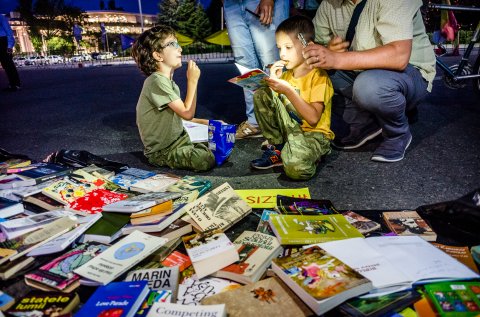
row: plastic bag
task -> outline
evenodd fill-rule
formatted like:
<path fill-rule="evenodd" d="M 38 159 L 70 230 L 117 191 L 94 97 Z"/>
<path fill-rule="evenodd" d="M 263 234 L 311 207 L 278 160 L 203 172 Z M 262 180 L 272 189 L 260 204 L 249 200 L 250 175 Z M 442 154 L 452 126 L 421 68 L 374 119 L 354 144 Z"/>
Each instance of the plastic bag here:
<path fill-rule="evenodd" d="M 208 144 L 209 148 L 213 153 L 215 157 L 216 165 L 218 166 L 222 164 L 227 160 L 231 153 L 234 147 L 235 141 L 236 125 L 227 124 L 214 120 L 209 120 Z"/>

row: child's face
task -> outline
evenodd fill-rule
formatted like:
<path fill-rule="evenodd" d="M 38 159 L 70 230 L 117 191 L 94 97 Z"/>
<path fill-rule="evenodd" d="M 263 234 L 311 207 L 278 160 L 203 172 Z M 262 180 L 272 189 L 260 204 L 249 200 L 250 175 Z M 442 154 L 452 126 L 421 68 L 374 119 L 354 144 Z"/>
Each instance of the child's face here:
<path fill-rule="evenodd" d="M 285 62 L 286 62 L 285 67 L 288 69 L 294 69 L 304 63 L 305 61 L 302 55 L 302 51 L 303 47 L 301 43 L 295 35 L 291 35 L 283 32 L 277 32 L 276 35 L 276 39 L 277 47 L 279 50 L 280 59 Z"/>
<path fill-rule="evenodd" d="M 174 69 L 181 67 L 182 63 L 181 59 L 181 55 L 182 49 L 178 43 L 177 39 L 171 35 L 165 39 L 162 43 L 162 50 L 160 53 L 163 59 L 161 62 Z"/>

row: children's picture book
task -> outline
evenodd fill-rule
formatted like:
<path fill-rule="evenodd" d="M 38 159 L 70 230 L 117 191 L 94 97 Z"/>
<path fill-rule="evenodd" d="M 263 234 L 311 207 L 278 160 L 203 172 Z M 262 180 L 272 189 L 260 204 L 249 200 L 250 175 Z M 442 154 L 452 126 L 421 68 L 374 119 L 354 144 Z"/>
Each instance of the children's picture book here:
<path fill-rule="evenodd" d="M 179 198 L 182 195 L 179 193 L 155 192 L 143 194 L 135 196 L 103 206 L 103 211 L 124 212 L 128 213 L 132 213 L 147 209 L 173 199 Z"/>
<path fill-rule="evenodd" d="M 412 285 L 434 282 L 440 280 L 467 279 L 479 278 L 480 276 L 464 265 L 418 236 L 379 236 L 381 237 L 357 238 L 316 244 L 371 280 L 375 289 L 368 296 L 372 297 L 383 295 L 412 288 Z"/>
<path fill-rule="evenodd" d="M 323 200 L 302 198 L 292 197 L 281 195 L 277 195 L 276 208 L 281 214 L 306 215 L 321 215 L 336 214 L 338 213 L 333 204 L 330 200 Z"/>
<path fill-rule="evenodd" d="M 150 292 L 146 281 L 122 281 L 120 282 L 113 282 L 103 286 L 98 287 L 97 289 L 75 315 L 77 317 L 90 317 L 94 316 L 105 317 L 130 317 L 134 316 L 149 293 Z"/>
<path fill-rule="evenodd" d="M 272 260 L 272 270 L 318 315 L 323 314 L 347 300 L 366 293 L 373 289 L 372 282 L 337 258 L 331 255 L 317 246 L 314 246 L 285 257 Z"/>
<path fill-rule="evenodd" d="M 242 74 L 228 80 L 228 82 L 235 84 L 243 88 L 248 90 L 255 91 L 260 88 L 267 87 L 267 85 L 264 79 L 269 76 L 267 73 L 259 69 L 252 69 Z"/>
<path fill-rule="evenodd" d="M 147 281 L 149 289 L 154 291 L 163 290 L 169 290 L 173 295 L 172 299 L 174 302 L 176 297 L 179 281 L 179 269 L 178 266 L 166 267 L 162 268 L 148 269 L 136 270 L 130 271 L 124 281 Z"/>
<path fill-rule="evenodd" d="M 155 302 L 148 312 L 147 317 L 160 317 L 183 316 L 198 316 L 221 317 L 225 317 L 227 316 L 224 304 L 214 305 L 188 306 L 171 303 L 163 302 Z"/>
<path fill-rule="evenodd" d="M 86 193 L 90 192 L 96 189 L 101 188 L 93 183 L 88 182 L 84 181 L 83 182 L 73 177 L 69 176 L 59 180 L 51 184 L 50 186 L 43 188 L 42 193 L 49 197 L 50 197 L 63 204 L 66 205 L 73 202 L 77 199 L 86 195 Z"/>
<path fill-rule="evenodd" d="M 14 216 L 23 212 L 24 210 L 22 203 L 9 199 L 1 197 L 0 198 L 0 218 L 8 218 Z"/>
<path fill-rule="evenodd" d="M 190 121 L 182 120 L 183 126 L 185 129 L 192 143 L 199 143 L 208 142 L 208 125 L 204 124 L 197 123 Z"/>
<path fill-rule="evenodd" d="M 106 244 L 110 244 L 111 243 L 122 235 L 121 229 L 128 223 L 130 218 L 128 214 L 120 213 L 107 212 L 103 212 L 97 215 L 101 215 L 101 218 L 96 221 L 91 227 L 86 230 L 83 236 L 82 241 L 84 242 L 93 241 Z"/>
<path fill-rule="evenodd" d="M 275 237 L 270 235 L 251 231 L 245 231 L 233 242 L 236 248 L 240 258 L 238 261 L 225 267 L 214 273 L 214 276 L 229 279 L 244 284 L 257 282 L 263 275 L 268 267 L 270 266 L 271 260 L 279 255 L 281 251 L 281 245 Z"/>
<path fill-rule="evenodd" d="M 207 194 L 193 202 L 186 205 L 183 209 L 187 212 L 203 231 L 214 229 L 226 230 L 232 226 L 241 219 L 250 213 L 252 209 L 243 199 L 239 197 L 228 183 L 224 183 Z"/>
<path fill-rule="evenodd" d="M 429 300 L 433 304 L 438 316 L 445 317 L 471 317 L 480 315 L 480 282 L 477 281 L 473 282 L 442 282 L 425 285 L 425 292 Z"/>
<path fill-rule="evenodd" d="M 200 305 L 202 300 L 210 296 L 223 292 L 229 292 L 242 286 L 235 282 L 224 279 L 207 276 L 207 277 L 200 279 L 192 277 L 184 280 L 179 286 L 178 294 L 177 299 L 177 304 L 187 305 L 191 306 Z"/>
<path fill-rule="evenodd" d="M 273 235 L 274 237 L 274 233 L 269 224 L 269 219 L 271 214 L 278 214 L 278 212 L 273 210 L 264 209 L 260 218 L 256 231 L 259 232 L 266 234 Z"/>
<path fill-rule="evenodd" d="M 87 263 L 74 270 L 74 272 L 88 279 L 104 285 L 109 283 L 154 252 L 157 249 L 167 242 L 167 239 L 152 236 L 139 231 L 135 231 L 125 237 Z"/>
<path fill-rule="evenodd" d="M 68 208 L 73 211 L 81 215 L 88 215 L 97 213 L 102 212 L 102 208 L 106 205 L 128 198 L 128 194 L 115 192 L 108 190 L 99 188 L 87 193 L 83 196 L 68 204 Z"/>
<path fill-rule="evenodd" d="M 436 247 L 465 265 L 473 271 L 479 273 L 478 268 L 472 256 L 472 254 L 467 246 L 453 246 L 437 243 L 431 243 Z"/>
<path fill-rule="evenodd" d="M 89 243 L 81 244 L 70 251 L 56 258 L 50 262 L 34 271 L 25 275 L 25 280 L 26 284 L 39 289 L 47 291 L 59 291 L 68 293 L 77 288 L 80 284 L 79 282 L 80 276 L 74 273 L 73 270 L 86 263 L 99 254 L 107 249 L 107 245 L 89 242 Z"/>
<path fill-rule="evenodd" d="M 38 317 L 56 317 L 70 314 L 80 303 L 79 295 L 75 293 L 68 294 L 59 292 L 48 292 L 32 291 L 17 300 L 13 306 L 5 312 L 5 316 L 12 317 L 29 317 L 33 316 Z"/>
<path fill-rule="evenodd" d="M 285 316 L 310 316 L 314 314 L 289 288 L 277 277 L 266 278 L 255 283 L 246 285 L 227 292 L 222 292 L 208 297 L 202 300 L 202 304 L 208 305 L 224 303 L 229 317 L 258 316 L 274 316 L 278 315 Z"/>
<path fill-rule="evenodd" d="M 211 182 L 207 179 L 196 176 L 187 176 L 189 175 L 183 177 L 175 183 L 168 187 L 166 191 L 173 192 L 179 192 L 185 194 L 194 191 L 198 191 L 198 196 L 201 196 L 207 192 L 212 186 Z"/>
<path fill-rule="evenodd" d="M 359 317 L 375 317 L 390 316 L 389 314 L 395 312 L 399 312 L 421 299 L 421 294 L 414 290 L 407 290 L 409 291 L 404 291 L 376 297 L 363 298 L 361 297 L 351 299 L 339 306 L 339 310 L 344 314 L 348 316 Z"/>
<path fill-rule="evenodd" d="M 342 214 L 347 220 L 353 226 L 361 233 L 365 235 L 366 234 L 373 231 L 377 230 L 381 228 L 380 224 L 352 211 L 345 211 L 347 212 L 342 212 Z"/>
<path fill-rule="evenodd" d="M 419 214 L 415 211 L 401 211 L 397 212 L 383 212 L 382 215 L 388 228 L 393 232 L 400 236 L 411 235 L 417 235 L 428 241 L 436 241 L 437 236 L 436 234 L 424 219 L 421 218 Z"/>
<path fill-rule="evenodd" d="M 186 255 L 178 251 L 174 251 L 164 259 L 161 263 L 163 266 L 170 267 L 176 266 L 178 267 L 180 272 L 184 271 L 187 267 L 189 267 L 192 263 L 189 257 Z"/>
<path fill-rule="evenodd" d="M 191 260 L 196 274 L 199 279 L 213 273 L 239 260 L 239 256 L 234 245 L 222 231 L 218 229 L 183 237 L 182 239 L 184 243 L 187 253 Z"/>
<path fill-rule="evenodd" d="M 277 200 L 276 202 L 277 195 L 281 195 L 285 196 L 303 198 L 310 199 L 310 194 L 309 190 L 306 186 L 305 188 L 290 188 L 268 189 L 251 189 L 235 190 L 236 193 L 249 204 L 251 208 L 268 209 L 274 209 L 277 205 Z"/>
<path fill-rule="evenodd" d="M 276 236 L 282 245 L 308 244 L 359 237 L 363 237 L 363 235 L 346 220 L 345 217 L 339 214 L 332 215 L 307 216 L 303 215 L 270 215 L 269 223 Z"/>

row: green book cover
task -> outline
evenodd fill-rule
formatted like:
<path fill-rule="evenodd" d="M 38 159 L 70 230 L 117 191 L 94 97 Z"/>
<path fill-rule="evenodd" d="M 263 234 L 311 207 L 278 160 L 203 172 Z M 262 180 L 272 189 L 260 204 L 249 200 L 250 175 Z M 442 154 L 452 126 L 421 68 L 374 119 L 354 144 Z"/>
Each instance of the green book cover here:
<path fill-rule="evenodd" d="M 344 216 L 339 214 L 331 215 L 320 215 L 316 216 L 300 215 L 275 215 L 271 214 L 269 222 L 275 234 L 282 245 L 291 244 L 311 244 L 331 241 L 359 237 L 364 237 L 361 233 L 348 222 Z"/>
<path fill-rule="evenodd" d="M 425 285 L 425 290 L 429 300 L 433 305 L 439 316 L 446 317 L 461 317 L 480 316 L 480 282 L 476 282 L 442 282 L 429 284 Z"/>
<path fill-rule="evenodd" d="M 85 236 L 90 237 L 94 236 L 99 237 L 115 237 L 118 232 L 130 221 L 130 214 L 124 213 L 102 212 L 102 217 L 85 232 Z M 98 241 L 97 239 L 93 241 Z"/>

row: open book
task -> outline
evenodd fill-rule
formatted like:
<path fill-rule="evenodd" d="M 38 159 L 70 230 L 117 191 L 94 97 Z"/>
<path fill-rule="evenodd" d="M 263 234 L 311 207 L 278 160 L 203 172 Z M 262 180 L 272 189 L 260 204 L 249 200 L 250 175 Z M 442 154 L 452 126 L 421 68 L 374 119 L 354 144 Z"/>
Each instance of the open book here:
<path fill-rule="evenodd" d="M 384 237 L 357 238 L 334 241 L 316 244 L 326 251 L 339 259 L 367 278 L 371 280 L 375 289 L 368 296 L 378 296 L 410 288 L 413 284 L 444 280 L 466 279 L 479 278 L 480 276 L 464 265 L 418 236 L 396 236 Z"/>
<path fill-rule="evenodd" d="M 235 63 L 241 74 L 241 75 L 235 77 L 228 80 L 228 82 L 235 84 L 244 88 L 248 90 L 254 91 L 262 87 L 266 87 L 267 86 L 264 80 L 265 77 L 270 77 L 267 73 L 259 69 L 249 69 L 239 64 Z"/>

